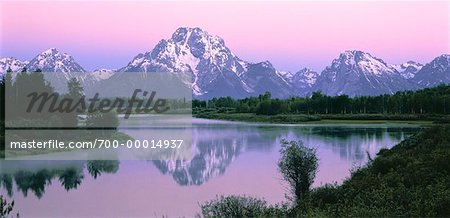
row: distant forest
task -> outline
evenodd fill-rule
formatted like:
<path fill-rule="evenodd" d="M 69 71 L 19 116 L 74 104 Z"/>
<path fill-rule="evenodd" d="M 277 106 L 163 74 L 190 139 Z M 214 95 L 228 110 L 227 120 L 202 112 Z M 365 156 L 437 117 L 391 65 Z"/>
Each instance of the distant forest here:
<path fill-rule="evenodd" d="M 401 91 L 391 95 L 387 94 L 376 96 L 363 96 L 349 97 L 348 95 L 330 96 L 325 95 L 320 92 L 314 92 L 311 96 L 305 97 L 293 97 L 285 99 L 271 98 L 271 94 L 267 92 L 256 97 L 250 97 L 242 99 L 234 99 L 230 97 L 225 97 L 215 98 L 208 100 L 194 100 L 192 107 L 198 111 L 213 109 L 219 113 L 233 112 L 236 113 L 254 113 L 258 115 L 299 114 L 419 114 L 450 114 L 450 85 L 443 84 L 436 87 L 413 91 Z"/>

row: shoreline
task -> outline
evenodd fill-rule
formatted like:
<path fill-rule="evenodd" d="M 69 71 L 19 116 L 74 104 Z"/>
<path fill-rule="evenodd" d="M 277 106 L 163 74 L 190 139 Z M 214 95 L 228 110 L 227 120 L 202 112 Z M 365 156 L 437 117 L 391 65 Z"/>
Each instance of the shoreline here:
<path fill-rule="evenodd" d="M 339 117 L 335 116 L 311 115 L 298 114 L 290 115 L 259 115 L 248 113 L 231 113 L 227 114 L 215 113 L 210 113 L 208 114 L 193 114 L 193 118 L 199 118 L 212 120 L 235 121 L 239 122 L 260 123 L 285 124 L 374 124 L 397 123 L 404 124 L 427 125 L 433 124 L 435 120 L 429 119 L 410 119 L 406 116 L 388 116 L 383 119 L 382 117 L 368 116 L 361 116 L 358 118 L 353 117 L 354 115 L 347 116 L 346 114 Z"/>

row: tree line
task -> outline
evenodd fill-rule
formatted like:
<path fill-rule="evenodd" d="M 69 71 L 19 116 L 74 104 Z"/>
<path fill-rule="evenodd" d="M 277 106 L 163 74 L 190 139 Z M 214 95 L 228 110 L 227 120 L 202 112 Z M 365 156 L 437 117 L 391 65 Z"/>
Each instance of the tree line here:
<path fill-rule="evenodd" d="M 219 110 L 225 108 L 230 109 L 234 112 L 241 113 L 255 113 L 259 115 L 294 114 L 450 114 L 450 85 L 443 84 L 436 87 L 413 91 L 400 91 L 394 94 L 387 94 L 375 96 L 359 96 L 351 97 L 347 95 L 329 96 L 321 93 L 320 91 L 311 93 L 312 95 L 305 97 L 293 97 L 285 99 L 271 98 L 270 92 L 254 97 L 249 97 L 242 99 L 234 99 L 230 97 L 225 97 L 215 98 L 208 100 L 194 100 L 192 106 L 196 109 L 219 109 L 218 112 L 230 110 Z"/>
<path fill-rule="evenodd" d="M 69 79 L 67 83 L 68 93 L 57 93 L 49 82 L 45 80 L 44 75 L 41 70 L 38 69 L 33 72 L 28 72 L 25 68 L 13 78 L 11 69 L 8 69 L 1 82 L 2 117 L 1 121 L 14 122 L 21 122 L 21 124 L 41 122 L 48 122 L 50 126 L 77 127 L 79 122 L 79 115 L 84 114 L 77 109 L 80 108 L 80 105 L 69 105 L 63 103 L 69 99 L 73 102 L 78 102 L 84 95 L 84 89 L 80 82 L 74 77 Z M 62 97 L 57 99 L 56 105 L 61 105 L 75 108 L 72 112 L 62 111 L 54 111 L 50 110 L 51 104 L 44 105 L 41 110 L 37 111 L 33 110 L 28 110 L 31 104 L 29 100 L 30 93 L 44 93 L 55 94 Z M 110 122 L 104 126 L 118 126 L 118 121 L 116 115 L 108 113 L 87 113 L 86 125 L 97 126 L 98 123 Z M 36 108 L 42 107 L 37 102 Z M 6 117 L 4 111 L 9 111 Z"/>

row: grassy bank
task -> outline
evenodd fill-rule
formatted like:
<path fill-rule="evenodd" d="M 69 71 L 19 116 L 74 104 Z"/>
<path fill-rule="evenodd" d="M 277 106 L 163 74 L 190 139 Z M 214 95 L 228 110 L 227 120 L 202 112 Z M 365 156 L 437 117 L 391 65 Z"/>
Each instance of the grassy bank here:
<path fill-rule="evenodd" d="M 350 178 L 339 186 L 326 186 L 312 190 L 310 212 L 324 214 L 328 216 L 375 216 L 444 217 L 450 216 L 450 125 L 441 125 L 425 129 L 419 134 L 404 141 L 390 149 L 382 149 L 374 160 L 369 162 L 367 166 L 353 171 Z"/>
<path fill-rule="evenodd" d="M 433 121 L 421 120 L 357 120 L 347 119 L 349 120 L 341 119 L 322 119 L 318 121 L 311 121 L 306 123 L 309 124 L 384 124 L 388 123 L 395 124 L 395 123 L 402 124 L 426 125 L 430 125 L 434 122 Z"/>
<path fill-rule="evenodd" d="M 427 115 L 395 115 L 373 114 L 339 114 L 329 115 L 319 114 L 315 115 L 299 114 L 289 114 L 267 115 L 257 115 L 254 113 L 241 113 L 209 111 L 198 111 L 192 115 L 197 118 L 199 118 L 234 121 L 270 123 L 276 123 L 297 124 L 301 123 L 322 124 L 373 124 L 391 122 L 409 123 L 418 124 L 429 124 L 435 121 L 443 119 L 443 116 Z"/>
<path fill-rule="evenodd" d="M 370 160 L 368 164 L 352 171 L 350 178 L 346 179 L 341 185 L 331 184 L 312 189 L 307 200 L 298 205 L 283 204 L 277 205 L 269 205 L 262 199 L 234 196 L 222 197 L 202 205 L 203 216 L 236 217 L 247 216 L 268 217 L 357 217 L 450 217 L 450 125 L 437 125 L 426 129 L 420 133 L 411 137 L 390 149 L 382 149 L 373 160 Z"/>
<path fill-rule="evenodd" d="M 275 123 L 301 123 L 313 121 L 320 121 L 321 119 L 316 116 L 304 115 L 300 114 L 290 115 L 286 115 L 282 114 L 278 115 L 258 115 L 251 113 L 204 113 L 200 114 L 195 114 L 192 116 L 199 118 L 211 119 L 222 120 L 235 121 L 252 122 Z"/>

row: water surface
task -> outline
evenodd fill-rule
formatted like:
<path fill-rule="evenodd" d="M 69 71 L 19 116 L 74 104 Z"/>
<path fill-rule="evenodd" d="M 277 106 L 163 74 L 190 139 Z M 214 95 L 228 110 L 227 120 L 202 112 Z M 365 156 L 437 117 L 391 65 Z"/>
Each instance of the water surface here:
<path fill-rule="evenodd" d="M 280 141 L 284 139 L 291 140 L 301 140 L 305 145 L 317 148 L 319 159 L 319 170 L 313 186 L 334 182 L 341 182 L 350 175 L 350 169 L 367 163 L 368 155 L 374 157 L 381 148 L 389 148 L 419 130 L 418 126 L 403 124 L 338 124 L 282 125 L 256 124 L 198 119 L 194 119 L 192 124 L 193 158 L 187 161 L 4 161 L 0 162 L 1 194 L 15 200 L 15 211 L 19 211 L 22 217 L 101 216 L 160 216 L 164 215 L 175 216 L 192 216 L 199 212 L 198 203 L 211 199 L 218 195 L 238 194 L 262 197 L 271 203 L 284 201 L 286 188 L 282 181 L 276 165 L 279 158 Z M 124 128 L 120 130 L 136 138 L 145 136 L 149 129 Z"/>

